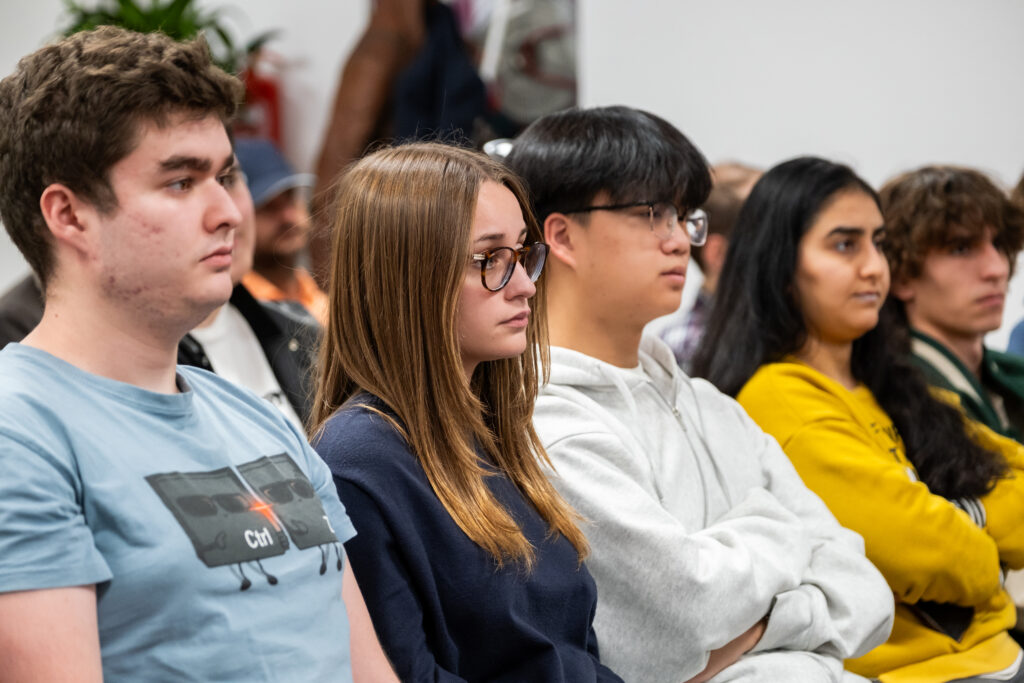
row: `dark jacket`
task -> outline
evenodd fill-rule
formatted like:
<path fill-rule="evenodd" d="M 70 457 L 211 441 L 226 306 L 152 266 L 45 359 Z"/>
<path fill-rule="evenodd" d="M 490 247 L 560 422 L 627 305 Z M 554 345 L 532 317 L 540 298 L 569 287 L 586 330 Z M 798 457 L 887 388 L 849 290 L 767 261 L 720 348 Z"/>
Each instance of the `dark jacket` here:
<path fill-rule="evenodd" d="M 305 423 L 309 415 L 312 403 L 313 371 L 320 329 L 314 318 L 297 303 L 287 301 L 259 302 L 240 284 L 235 287 L 229 301 L 243 316 L 255 333 L 278 383 L 298 416 Z M 212 371 L 211 364 L 199 342 L 190 335 L 186 335 L 178 345 L 178 364 L 200 367 Z"/>
<path fill-rule="evenodd" d="M 30 274 L 6 291 L 0 298 L 0 349 L 13 342 L 19 342 L 41 322 L 43 310 L 43 299 L 42 294 L 34 276 Z"/>

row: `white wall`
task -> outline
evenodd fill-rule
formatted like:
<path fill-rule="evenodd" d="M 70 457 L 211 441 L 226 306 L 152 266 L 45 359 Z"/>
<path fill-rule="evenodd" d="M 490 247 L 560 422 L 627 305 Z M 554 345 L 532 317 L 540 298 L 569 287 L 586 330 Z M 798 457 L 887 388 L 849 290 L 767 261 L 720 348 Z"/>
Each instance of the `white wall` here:
<path fill-rule="evenodd" d="M 811 0 L 629 0 L 578 0 L 581 102 L 587 105 L 622 103 L 647 108 L 673 121 L 699 145 L 711 160 L 739 159 L 767 166 L 794 155 L 812 153 L 846 161 L 876 185 L 895 172 L 927 162 L 951 162 L 980 167 L 1008 186 L 1024 168 L 1024 90 L 1018 86 L 1024 55 L 1024 3 L 1014 0 L 861 0 L 852 4 Z M 284 28 L 283 38 L 272 45 L 289 63 L 284 83 L 285 146 L 293 162 L 303 171 L 312 168 L 341 65 L 364 26 L 370 0 L 229 1 L 203 0 L 205 7 L 224 6 L 243 40 L 275 25 Z M 62 7 L 61 0 L 0 1 L 0 76 L 10 72 L 18 59 L 54 33 Z M 0 236 L 0 291 L 25 271 L 25 266 L 5 236 Z M 1024 315 L 1024 277 L 1012 284 L 1006 320 L 1014 321 Z M 991 337 L 994 346 L 1006 343 L 1002 332 Z"/>
<path fill-rule="evenodd" d="M 862 0 L 844 3 L 809 0 L 677 0 L 669 3 L 662 0 L 580 0 L 580 94 L 583 105 L 627 104 L 652 110 L 676 124 L 714 161 L 737 159 L 767 167 L 798 154 L 815 154 L 849 163 L 875 186 L 897 172 L 930 162 L 956 163 L 981 168 L 1009 187 L 1024 169 L 1024 89 L 1019 87 L 1024 59 L 1024 3 L 1014 0 Z M 1012 286 L 1004 319 L 1011 325 L 1024 315 L 1024 262 Z M 989 336 L 992 346 L 1004 348 L 1008 329 Z"/>
<path fill-rule="evenodd" d="M 12 0 L 0 0 L 0 76 L 5 76 L 13 71 L 19 58 L 43 44 L 56 31 L 56 16 L 62 6 L 60 0 L 34 0 L 30 2 L 16 2 Z M 27 272 L 28 268 L 20 254 L 9 240 L 6 231 L 0 231 L 0 292 L 4 291 L 8 286 Z"/>

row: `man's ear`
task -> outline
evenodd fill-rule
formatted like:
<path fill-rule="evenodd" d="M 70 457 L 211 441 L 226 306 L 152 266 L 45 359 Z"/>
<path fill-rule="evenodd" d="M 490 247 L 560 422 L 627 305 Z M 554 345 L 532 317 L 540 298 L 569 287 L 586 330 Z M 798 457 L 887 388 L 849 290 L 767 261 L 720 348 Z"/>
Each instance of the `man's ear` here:
<path fill-rule="evenodd" d="M 912 302 L 915 297 L 916 290 L 911 280 L 905 277 L 901 277 L 893 280 L 890 289 L 890 293 L 905 304 Z"/>
<path fill-rule="evenodd" d="M 58 183 L 53 183 L 44 190 L 40 198 L 40 208 L 45 221 L 56 242 L 66 244 L 79 251 L 86 250 L 87 227 L 96 223 L 93 218 L 97 213 L 92 204 L 83 200 L 73 191 L 65 185 Z"/>
<path fill-rule="evenodd" d="M 543 224 L 544 239 L 548 245 L 550 254 L 558 260 L 571 267 L 575 267 L 576 261 L 576 236 L 579 226 L 564 214 L 556 212 L 548 215 Z"/>

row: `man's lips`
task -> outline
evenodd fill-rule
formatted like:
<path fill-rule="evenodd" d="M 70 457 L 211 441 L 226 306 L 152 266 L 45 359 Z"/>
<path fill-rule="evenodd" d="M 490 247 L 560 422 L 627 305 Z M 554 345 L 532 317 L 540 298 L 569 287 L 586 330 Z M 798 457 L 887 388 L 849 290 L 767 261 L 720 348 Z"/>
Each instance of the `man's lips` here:
<path fill-rule="evenodd" d="M 978 304 L 984 307 L 988 307 L 1003 306 L 1005 299 L 1005 295 L 1000 293 L 979 297 L 976 301 Z"/>
<path fill-rule="evenodd" d="M 232 245 L 225 245 L 211 252 L 201 259 L 201 261 L 218 265 L 230 265 L 233 249 Z"/>

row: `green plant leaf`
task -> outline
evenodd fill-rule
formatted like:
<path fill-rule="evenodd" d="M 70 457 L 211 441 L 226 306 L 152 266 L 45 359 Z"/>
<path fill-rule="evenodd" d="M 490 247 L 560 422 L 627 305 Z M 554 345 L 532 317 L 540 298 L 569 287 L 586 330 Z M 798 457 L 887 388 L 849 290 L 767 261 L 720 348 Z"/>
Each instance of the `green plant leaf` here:
<path fill-rule="evenodd" d="M 164 22 L 168 25 L 177 26 L 181 25 L 184 15 L 193 0 L 172 0 L 166 8 L 164 14 Z"/>
<path fill-rule="evenodd" d="M 140 31 L 145 31 L 148 27 L 147 17 L 139 7 L 131 0 L 117 0 L 117 4 L 120 10 L 121 17 L 125 27 Z"/>

